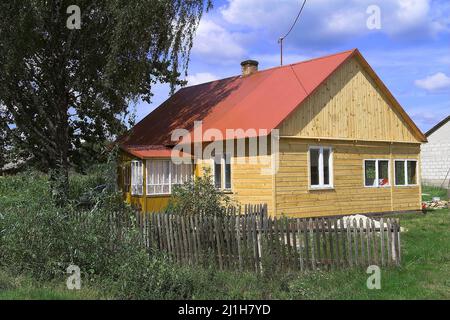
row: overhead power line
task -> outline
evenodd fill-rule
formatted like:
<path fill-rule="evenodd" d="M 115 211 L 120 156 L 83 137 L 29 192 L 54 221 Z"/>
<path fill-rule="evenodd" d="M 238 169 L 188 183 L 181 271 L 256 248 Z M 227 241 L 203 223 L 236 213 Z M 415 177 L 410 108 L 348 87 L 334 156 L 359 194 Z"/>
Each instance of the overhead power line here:
<path fill-rule="evenodd" d="M 302 5 L 294 21 L 289 30 L 284 36 L 280 37 L 278 41 L 280 44 L 280 64 L 283 65 L 283 40 L 290 34 L 297 22 L 301 14 L 306 3 L 306 0 L 304 0 Z"/>

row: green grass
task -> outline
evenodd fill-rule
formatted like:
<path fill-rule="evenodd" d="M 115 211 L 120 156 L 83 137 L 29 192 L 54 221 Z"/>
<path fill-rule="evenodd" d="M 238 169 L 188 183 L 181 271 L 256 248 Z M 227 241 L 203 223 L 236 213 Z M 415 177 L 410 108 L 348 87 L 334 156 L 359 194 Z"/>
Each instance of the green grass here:
<path fill-rule="evenodd" d="M 447 190 L 442 188 L 430 186 L 422 186 L 422 200 L 425 201 L 431 201 L 433 197 L 440 197 L 442 201 L 443 200 L 448 200 L 448 195 Z"/>
<path fill-rule="evenodd" d="M 83 287 L 81 290 L 68 290 L 64 285 L 63 281 L 47 283 L 40 283 L 26 276 L 13 276 L 4 271 L 0 270 L 0 300 L 69 300 L 96 299 L 102 296 L 97 291 Z"/>

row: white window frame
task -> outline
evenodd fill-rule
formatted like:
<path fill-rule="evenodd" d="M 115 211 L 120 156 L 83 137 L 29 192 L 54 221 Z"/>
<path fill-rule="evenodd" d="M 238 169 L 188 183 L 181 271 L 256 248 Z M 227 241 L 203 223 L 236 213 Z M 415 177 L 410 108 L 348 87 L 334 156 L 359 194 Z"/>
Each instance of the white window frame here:
<path fill-rule="evenodd" d="M 364 187 L 369 188 L 386 188 L 391 187 L 391 166 L 390 159 L 385 159 L 382 158 L 378 159 L 363 159 L 363 183 Z M 375 178 L 376 184 L 371 186 L 367 186 L 366 183 L 366 177 L 365 173 L 366 165 L 366 161 L 375 161 Z M 380 161 L 387 161 L 388 163 L 388 181 L 389 181 L 387 185 L 381 186 L 379 184 L 379 173 L 378 162 Z"/>
<path fill-rule="evenodd" d="M 138 196 L 142 196 L 143 194 L 144 178 L 143 165 L 143 161 L 141 160 L 132 160 L 131 163 L 131 195 Z M 140 168 L 140 172 L 136 171 L 136 167 Z M 141 180 L 139 181 L 135 181 L 136 179 Z"/>
<path fill-rule="evenodd" d="M 163 158 L 160 158 L 156 159 L 147 159 L 146 164 L 146 192 L 147 196 L 166 196 L 172 194 L 172 190 L 174 185 L 179 185 L 179 183 L 174 183 L 172 177 L 173 179 L 173 172 L 174 166 L 176 166 L 170 158 L 168 159 Z M 151 173 L 149 169 L 149 166 L 152 161 L 155 162 L 161 161 L 162 162 L 168 162 L 169 164 L 169 182 L 168 184 L 169 188 L 169 192 L 150 192 L 150 190 L 149 186 L 154 185 L 156 185 L 148 183 L 151 181 L 150 176 Z M 188 165 L 189 179 L 192 179 L 194 174 L 193 171 L 194 168 L 192 164 L 187 164 L 181 163 L 181 165 Z M 185 182 L 184 180 L 183 183 Z M 166 184 L 161 184 L 164 185 Z"/>
<path fill-rule="evenodd" d="M 333 148 L 328 146 L 309 146 L 308 153 L 308 166 L 307 171 L 308 169 L 309 186 L 310 190 L 330 189 L 334 189 L 334 167 L 333 163 L 334 153 Z M 318 170 L 319 172 L 319 185 L 312 185 L 311 180 L 311 150 L 319 150 Z M 323 154 L 324 150 L 329 150 L 330 154 L 329 159 L 329 184 L 324 184 L 324 179 Z"/>
<path fill-rule="evenodd" d="M 215 189 L 226 191 L 231 191 L 232 189 L 233 174 L 232 165 L 232 158 L 231 153 L 222 153 L 214 156 L 211 160 L 212 173 L 213 181 L 214 186 L 216 186 L 215 176 L 215 161 L 216 157 L 220 157 L 220 167 L 221 173 L 220 171 L 221 180 L 220 187 Z M 225 188 L 226 183 L 225 179 L 226 179 L 225 169 L 226 163 L 226 157 L 230 156 L 228 157 L 230 157 L 230 188 Z"/>
<path fill-rule="evenodd" d="M 418 186 L 419 184 L 418 164 L 418 160 L 416 159 L 395 159 L 394 162 L 394 185 L 397 187 L 405 187 Z M 402 160 L 404 163 L 404 170 L 405 180 L 405 184 L 401 184 L 399 186 L 396 182 L 396 167 L 395 163 L 397 162 L 401 162 Z M 416 183 L 414 184 L 408 184 L 408 178 L 407 163 L 408 161 L 417 163 L 416 164 Z"/>

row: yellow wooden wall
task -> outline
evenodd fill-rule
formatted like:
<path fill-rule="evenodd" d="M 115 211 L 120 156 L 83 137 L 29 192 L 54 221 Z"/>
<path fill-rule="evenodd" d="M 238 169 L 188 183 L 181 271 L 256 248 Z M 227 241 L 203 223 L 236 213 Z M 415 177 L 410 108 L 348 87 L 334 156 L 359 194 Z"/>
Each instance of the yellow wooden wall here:
<path fill-rule="evenodd" d="M 364 69 L 355 57 L 346 62 L 279 126 L 281 136 L 288 136 L 353 139 L 375 141 L 419 142 L 412 132 L 410 128 L 401 117 L 397 111 L 392 108 L 386 96 L 376 84 L 372 78 Z"/>
<path fill-rule="evenodd" d="M 345 141 L 323 141 L 288 138 L 281 138 L 280 143 L 280 167 L 275 179 L 275 187 L 276 199 L 275 203 L 277 215 L 284 214 L 292 216 L 301 217 L 337 215 L 353 213 L 362 213 L 411 210 L 417 210 L 421 209 L 420 198 L 420 186 L 394 187 L 393 159 L 412 159 L 419 160 L 420 145 L 412 144 L 395 144 L 375 142 L 361 143 L 356 143 Z M 308 150 L 311 145 L 315 146 L 320 145 L 333 147 L 334 190 L 310 190 L 309 185 Z M 390 159 L 390 178 L 392 187 L 380 188 L 368 188 L 364 186 L 363 159 Z"/>
<path fill-rule="evenodd" d="M 274 182 L 274 175 L 265 174 L 265 170 L 271 166 L 271 155 L 246 155 L 242 157 L 237 157 L 235 153 L 231 160 L 231 179 L 232 185 L 230 197 L 242 205 L 247 204 L 259 204 L 266 203 L 268 206 L 269 215 L 274 212 L 273 204 L 275 195 L 273 186 Z M 213 160 L 209 159 L 205 159 L 198 163 L 197 170 L 197 174 L 200 175 L 203 173 L 205 168 L 210 168 L 212 175 L 211 165 Z"/>

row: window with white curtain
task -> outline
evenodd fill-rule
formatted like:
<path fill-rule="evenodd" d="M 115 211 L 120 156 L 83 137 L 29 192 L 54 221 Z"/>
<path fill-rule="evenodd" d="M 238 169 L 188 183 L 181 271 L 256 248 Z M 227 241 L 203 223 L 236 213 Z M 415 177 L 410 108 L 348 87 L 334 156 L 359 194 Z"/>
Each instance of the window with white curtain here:
<path fill-rule="evenodd" d="M 226 153 L 224 154 L 218 154 L 214 156 L 213 163 L 214 173 L 213 171 L 214 182 L 215 188 L 227 190 L 231 190 L 231 154 Z"/>
<path fill-rule="evenodd" d="M 309 156 L 310 178 L 310 188 L 333 188 L 333 160 L 332 155 L 333 155 L 331 147 L 309 147 Z"/>
<path fill-rule="evenodd" d="M 125 192 L 129 192 L 129 190 L 131 182 L 131 171 L 130 164 L 126 164 L 122 167 L 122 171 L 123 187 Z"/>
<path fill-rule="evenodd" d="M 171 160 L 165 159 L 157 159 L 155 160 L 147 160 L 147 195 L 152 195 L 171 194 L 173 186 L 183 184 L 192 178 L 193 172 L 192 164 L 174 164 Z"/>
<path fill-rule="evenodd" d="M 131 194 L 134 195 L 142 195 L 143 193 L 143 166 L 142 161 L 138 160 L 133 160 L 131 163 Z"/>

